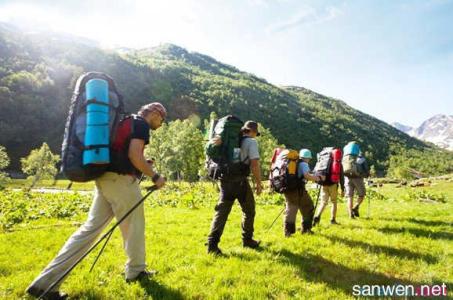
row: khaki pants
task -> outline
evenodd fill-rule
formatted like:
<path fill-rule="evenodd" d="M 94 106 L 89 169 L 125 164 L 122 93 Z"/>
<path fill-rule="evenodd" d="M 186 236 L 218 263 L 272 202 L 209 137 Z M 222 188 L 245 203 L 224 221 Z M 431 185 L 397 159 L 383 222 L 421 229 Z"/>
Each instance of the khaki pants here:
<path fill-rule="evenodd" d="M 336 204 L 337 200 L 338 190 L 338 186 L 337 184 L 334 184 L 330 185 L 326 185 L 321 187 L 321 196 L 320 194 L 321 200 L 321 204 L 325 205 L 329 204 L 328 203 L 330 197 L 330 201 L 334 204 Z"/>
<path fill-rule="evenodd" d="M 67 241 L 58 254 L 32 283 L 31 286 L 40 289 L 45 290 L 53 283 L 81 257 L 97 239 L 103 230 L 110 222 L 114 216 L 117 220 L 124 216 L 130 208 L 138 202 L 142 197 L 138 183 L 136 179 L 128 175 L 121 175 L 111 172 L 107 172 L 96 180 L 95 195 L 86 221 Z M 119 226 L 123 237 L 123 246 L 128 257 L 125 273 L 127 279 L 132 279 L 145 269 L 145 245 L 144 222 L 144 208 L 142 204 L 133 211 Z"/>
<path fill-rule="evenodd" d="M 350 198 L 354 197 L 355 190 L 356 192 L 357 190 L 357 196 L 361 198 L 365 196 L 366 194 L 366 190 L 363 178 L 354 178 L 346 177 L 345 175 L 345 194 Z"/>
<path fill-rule="evenodd" d="M 285 223 L 295 224 L 296 220 L 297 212 L 300 210 L 302 214 L 302 228 L 306 229 L 310 229 L 311 227 L 314 209 L 313 201 L 308 193 L 304 188 L 299 190 L 295 190 L 284 193 L 286 200 Z"/>

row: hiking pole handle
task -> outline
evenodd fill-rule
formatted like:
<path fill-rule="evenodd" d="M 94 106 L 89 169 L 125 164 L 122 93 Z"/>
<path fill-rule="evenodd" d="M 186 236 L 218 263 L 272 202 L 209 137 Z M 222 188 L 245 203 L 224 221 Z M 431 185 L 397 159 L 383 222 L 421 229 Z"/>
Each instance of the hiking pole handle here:
<path fill-rule="evenodd" d="M 75 262 L 71 266 L 67 271 L 66 271 L 53 283 L 37 298 L 40 299 L 44 299 L 45 294 L 46 295 L 64 279 L 83 259 L 90 253 L 106 238 L 110 236 L 116 227 L 120 225 L 120 223 L 132 213 L 140 204 L 144 202 L 149 195 L 156 190 L 157 190 L 157 186 L 153 186 L 147 188 L 148 193 L 139 201 L 119 220 L 114 225 L 111 229 L 107 232 L 92 246 Z M 99 255 L 100 256 L 101 252 Z"/>

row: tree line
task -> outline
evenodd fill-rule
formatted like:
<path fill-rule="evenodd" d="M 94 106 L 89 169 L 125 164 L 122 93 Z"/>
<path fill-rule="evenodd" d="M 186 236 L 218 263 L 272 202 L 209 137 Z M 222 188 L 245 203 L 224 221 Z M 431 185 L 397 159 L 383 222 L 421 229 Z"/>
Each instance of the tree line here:
<path fill-rule="evenodd" d="M 277 87 L 254 75 L 239 70 L 200 53 L 190 52 L 178 46 L 167 44 L 154 48 L 120 53 L 104 50 L 72 40 L 54 40 L 57 37 L 37 34 L 32 36 L 10 29 L 6 30 L 0 25 L 0 124 L 0 144 L 6 147 L 11 162 L 8 168 L 12 170 L 21 170 L 20 159 L 45 141 L 54 153 L 60 149 L 69 104 L 75 81 L 83 72 L 96 70 L 107 73 L 114 78 L 120 91 L 125 97 L 126 109 L 130 112 L 136 111 L 140 106 L 153 100 L 162 102 L 169 110 L 169 120 L 184 120 L 194 115 L 207 120 L 213 111 L 220 116 L 232 113 L 244 120 L 253 119 L 264 125 L 278 142 L 294 149 L 308 148 L 317 153 L 326 145 L 340 147 L 350 140 L 358 141 L 379 174 L 383 175 L 388 170 L 392 144 L 397 144 L 406 150 L 415 149 L 422 152 L 432 147 L 401 132 L 373 117 L 356 110 L 342 102 L 299 87 Z M 203 132 L 205 128 L 202 122 L 198 127 Z"/>
<path fill-rule="evenodd" d="M 171 121 L 155 131 L 151 132 L 150 144 L 145 148 L 145 156 L 154 160 L 158 171 L 173 180 L 182 180 L 190 182 L 202 180 L 206 177 L 205 160 L 205 153 L 204 148 L 207 141 L 207 132 L 209 120 L 200 121 L 198 117 L 194 116 L 188 119 Z M 453 172 L 453 165 L 452 154 L 447 152 L 428 148 L 424 151 L 408 150 L 396 144 L 391 147 L 391 154 L 388 165 L 387 175 L 394 178 L 409 179 L 414 177 L 414 172 L 423 176 L 441 175 Z M 56 179 L 60 156 L 53 153 L 47 143 L 43 143 L 39 148 L 33 150 L 26 156 L 21 159 L 21 168 L 24 174 L 28 175 L 31 180 L 31 189 L 40 179 Z M 268 177 L 271 158 L 275 147 L 285 147 L 272 134 L 270 130 L 259 124 L 259 129 L 261 136 L 257 137 L 261 158 L 261 168 L 264 178 Z M 8 175 L 4 172 L 10 161 L 4 146 L 0 146 L 0 186 L 4 186 L 8 181 Z M 375 166 L 371 166 L 372 175 L 376 175 Z M 212 112 L 211 117 L 216 118 L 216 114 Z M 315 158 L 312 166 L 317 162 Z M 371 154 L 365 152 L 365 156 Z"/>

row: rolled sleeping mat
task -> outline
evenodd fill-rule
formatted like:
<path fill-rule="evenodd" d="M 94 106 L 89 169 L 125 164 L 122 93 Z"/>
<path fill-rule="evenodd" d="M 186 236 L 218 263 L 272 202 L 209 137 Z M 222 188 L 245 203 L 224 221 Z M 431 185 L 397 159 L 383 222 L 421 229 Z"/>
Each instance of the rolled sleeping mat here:
<path fill-rule="evenodd" d="M 360 148 L 358 144 L 354 143 L 349 143 L 344 147 L 343 152 L 343 153 L 346 157 L 346 155 L 353 155 L 358 156 L 360 152 Z"/>
<path fill-rule="evenodd" d="M 85 135 L 84 144 L 87 149 L 83 152 L 83 165 L 92 164 L 107 164 L 110 162 L 109 143 L 109 137 L 110 133 L 109 126 L 109 92 L 108 81 L 101 79 L 92 79 L 87 82 L 85 87 L 86 101 L 93 100 L 106 104 L 89 103 L 87 106 L 86 128 Z"/>

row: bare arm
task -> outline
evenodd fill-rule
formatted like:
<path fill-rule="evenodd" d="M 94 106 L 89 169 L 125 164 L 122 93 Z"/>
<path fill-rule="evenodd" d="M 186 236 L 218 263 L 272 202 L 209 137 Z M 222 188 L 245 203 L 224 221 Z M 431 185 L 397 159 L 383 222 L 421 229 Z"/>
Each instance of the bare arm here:
<path fill-rule="evenodd" d="M 128 155 L 129 158 L 134 167 L 147 176 L 151 178 L 157 173 L 153 170 L 153 169 L 151 164 L 147 162 L 143 154 L 144 145 L 144 141 L 140 139 L 132 139 L 129 146 Z"/>
<path fill-rule="evenodd" d="M 251 160 L 250 161 L 250 165 L 251 171 L 255 179 L 256 185 L 256 191 L 258 195 L 260 194 L 262 190 L 261 173 L 259 161 L 259 159 L 253 159 Z"/>
<path fill-rule="evenodd" d="M 312 181 L 317 182 L 321 180 L 321 177 L 320 176 L 316 176 L 309 173 L 305 173 L 307 174 L 304 174 L 304 178 L 307 180 L 311 180 Z"/>

